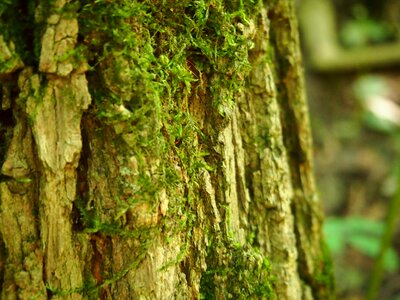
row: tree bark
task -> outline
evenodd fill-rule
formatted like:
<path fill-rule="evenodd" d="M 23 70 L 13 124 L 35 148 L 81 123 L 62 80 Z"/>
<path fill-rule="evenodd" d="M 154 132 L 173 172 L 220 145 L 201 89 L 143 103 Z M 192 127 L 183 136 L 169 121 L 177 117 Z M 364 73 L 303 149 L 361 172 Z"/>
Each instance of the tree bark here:
<path fill-rule="evenodd" d="M 260 1 L 116 1 L 20 0 L 0 2 L 0 74 L 1 82 L 0 159 L 1 167 L 0 198 L 0 279 L 1 299 L 333 299 L 333 285 L 331 265 L 321 232 L 322 217 L 312 173 L 311 140 L 305 98 L 297 29 L 291 0 Z"/>

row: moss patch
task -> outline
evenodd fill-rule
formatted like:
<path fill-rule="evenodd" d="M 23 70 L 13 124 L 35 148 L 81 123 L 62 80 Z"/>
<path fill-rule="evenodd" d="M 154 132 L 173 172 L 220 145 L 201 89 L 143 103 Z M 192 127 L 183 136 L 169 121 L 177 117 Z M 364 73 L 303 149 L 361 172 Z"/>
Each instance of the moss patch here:
<path fill-rule="evenodd" d="M 335 280 L 333 275 L 334 273 L 334 268 L 332 259 L 331 254 L 327 245 L 325 241 L 322 241 L 321 247 L 322 251 L 322 256 L 319 264 L 319 268 L 314 276 L 316 283 L 316 285 L 319 287 L 315 290 L 319 291 L 319 297 L 326 299 L 335 299 Z"/>
<path fill-rule="evenodd" d="M 198 193 L 197 175 L 202 169 L 213 170 L 204 159 L 208 155 L 206 137 L 196 118 L 190 112 L 190 103 L 202 90 L 205 97 L 204 104 L 209 110 L 206 114 L 222 118 L 229 116 L 235 96 L 245 83 L 245 79 L 250 70 L 248 52 L 253 46 L 251 39 L 255 29 L 253 16 L 257 15 L 261 1 L 137 1 L 123 0 L 115 1 L 99 0 L 97 1 L 82 1 L 79 12 L 81 52 L 89 59 L 91 70 L 88 74 L 89 85 L 94 102 L 92 112 L 103 122 L 112 126 L 119 137 L 115 148 L 135 157 L 138 163 L 137 193 L 134 201 L 149 202 L 157 200 L 159 191 L 166 187 L 169 192 L 177 190 L 177 194 L 167 196 L 181 200 L 170 204 L 172 211 L 192 211 L 191 203 Z M 145 175 L 150 163 L 154 167 L 151 175 Z M 123 173 L 120 177 L 122 185 L 126 179 Z"/>
<path fill-rule="evenodd" d="M 104 219 L 101 209 L 87 209 L 87 198 L 79 204 L 81 229 L 88 234 L 137 238 L 147 236 L 144 242 L 152 239 L 152 234 L 145 233 L 153 226 L 162 231 L 167 243 L 168 238 L 180 233 L 186 234 L 186 242 L 173 265 L 183 260 L 191 238 L 191 232 L 196 220 L 196 203 L 199 199 L 200 173 L 205 170 L 213 171 L 212 162 L 208 162 L 210 140 L 201 124 L 200 117 L 191 113 L 191 104 L 199 97 L 207 112 L 207 118 L 215 117 L 213 121 L 228 119 L 234 104 L 235 97 L 244 85 L 250 70 L 248 52 L 253 46 L 252 40 L 255 30 L 257 12 L 261 6 L 261 1 L 184 1 L 164 1 L 99 0 L 95 1 L 80 1 L 79 16 L 79 45 L 73 55 L 86 57 L 90 66 L 87 76 L 93 101 L 90 116 L 114 130 L 113 146 L 120 167 L 115 183 L 121 193 L 115 200 L 115 212 L 111 219 Z M 229 266 L 249 264 L 249 274 L 228 274 L 229 278 L 235 275 L 244 276 L 238 284 L 248 284 L 244 289 L 250 288 L 248 295 L 258 295 L 268 287 L 257 283 L 255 290 L 248 283 L 265 275 L 266 265 L 258 258 L 250 263 L 255 254 L 233 247 L 235 256 L 231 257 L 226 249 L 225 257 L 230 259 Z M 162 220 L 142 226 L 131 226 L 127 221 L 129 212 L 144 206 L 149 214 L 162 211 L 162 197 L 169 198 L 168 212 L 162 212 Z M 117 274 L 105 282 L 111 283 L 120 278 Z M 137 265 L 136 261 L 124 270 L 129 270 Z M 252 279 L 252 268 L 258 270 Z M 111 134 L 100 129 L 99 134 Z M 234 288 L 230 293 L 239 294 Z"/>
<path fill-rule="evenodd" d="M 208 263 L 208 268 L 201 278 L 201 299 L 275 299 L 274 291 L 272 286 L 274 279 L 270 272 L 269 262 L 259 253 L 254 249 L 250 247 L 245 247 L 229 242 L 226 244 L 215 244 L 210 247 L 207 259 Z"/>

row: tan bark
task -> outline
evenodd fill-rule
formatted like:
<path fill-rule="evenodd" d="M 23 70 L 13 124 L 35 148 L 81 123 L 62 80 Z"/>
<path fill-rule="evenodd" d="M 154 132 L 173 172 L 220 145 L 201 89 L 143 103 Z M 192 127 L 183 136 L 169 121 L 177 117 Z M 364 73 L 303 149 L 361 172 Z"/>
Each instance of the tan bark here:
<path fill-rule="evenodd" d="M 156 1 L 102 1 L 77 3 L 60 1 L 39 1 L 25 22 L 39 28 L 33 41 L 41 49 L 36 59 L 30 59 L 13 44 L 24 42 L 14 37 L 12 31 L 0 36 L 0 69 L 3 111 L 12 113 L 14 121 L 1 120 L 0 137 L 5 145 L 0 188 L 0 278 L 3 299 L 201 299 L 329 299 L 333 290 L 329 258 L 324 248 L 321 227 L 322 220 L 312 174 L 311 145 L 298 42 L 297 27 L 291 1 L 271 1 L 265 4 L 236 1 L 185 1 L 181 3 Z M 22 9 L 26 4 L 21 1 L 7 8 Z M 2 23 L 10 21 L 3 14 Z M 25 47 L 34 54 L 28 42 Z"/>

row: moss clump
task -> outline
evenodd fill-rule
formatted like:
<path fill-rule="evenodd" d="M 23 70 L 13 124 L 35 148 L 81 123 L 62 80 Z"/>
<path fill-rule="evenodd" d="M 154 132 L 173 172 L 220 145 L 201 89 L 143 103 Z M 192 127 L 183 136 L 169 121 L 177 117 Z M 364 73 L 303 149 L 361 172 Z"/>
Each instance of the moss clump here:
<path fill-rule="evenodd" d="M 209 256 L 207 257 L 208 265 L 207 271 L 203 275 L 201 279 L 201 299 L 275 299 L 274 292 L 272 284 L 274 280 L 270 272 L 270 267 L 268 261 L 258 252 L 254 249 L 246 246 L 241 246 L 228 241 L 228 244 L 213 245 L 214 248 L 209 252 Z"/>
<path fill-rule="evenodd" d="M 192 191 L 193 196 L 185 195 L 186 200 L 176 204 L 181 208 L 172 208 L 173 211 L 191 210 L 189 200 L 196 197 L 196 177 L 202 169 L 212 169 L 203 158 L 208 155 L 202 131 L 189 109 L 191 100 L 202 90 L 208 115 L 222 117 L 229 115 L 235 96 L 244 84 L 244 80 L 249 72 L 248 52 L 252 47 L 251 39 L 254 32 L 254 17 L 262 2 L 257 0 L 251 1 L 164 1 L 99 0 L 94 1 L 82 1 L 79 13 L 80 39 L 92 70 L 88 73 L 89 87 L 95 104 L 92 111 L 103 121 L 113 126 L 121 141 L 130 147 L 116 146 L 119 151 L 126 151 L 135 156 L 139 164 L 139 174 L 145 174 L 149 158 L 156 167 L 151 176 L 151 183 L 143 181 L 138 188 L 144 198 L 134 201 L 151 201 L 153 192 L 145 193 L 148 188 L 158 191 L 165 187 L 170 191 L 177 189 L 182 176 L 189 177 L 183 190 Z"/>
<path fill-rule="evenodd" d="M 211 92 L 213 106 L 224 116 L 232 104 L 234 96 L 243 85 L 243 80 L 249 72 L 248 52 L 252 47 L 251 39 L 254 29 L 254 23 L 250 16 L 256 12 L 260 1 L 133 1 L 124 0 L 112 1 L 100 0 L 95 2 L 83 2 L 80 21 L 81 35 L 89 50 L 92 66 L 101 68 L 107 89 L 100 92 L 97 103 L 111 102 L 125 105 L 133 110 L 140 109 L 143 116 L 149 108 L 171 107 L 168 102 L 172 100 L 176 106 L 190 93 L 194 82 L 200 82 Z M 99 85 L 92 85 L 92 88 L 99 89 Z M 108 65 L 104 69 L 100 65 Z"/>
<path fill-rule="evenodd" d="M 322 256 L 319 264 L 319 268 L 314 276 L 318 288 L 314 290 L 319 291 L 320 297 L 324 299 L 335 299 L 335 282 L 333 274 L 334 274 L 332 258 L 328 246 L 323 240 L 321 246 L 322 252 Z"/>
<path fill-rule="evenodd" d="M 261 5 L 260 0 L 248 1 L 236 0 L 232 1 L 212 0 L 188 1 L 144 0 L 140 1 L 124 0 L 111 1 L 105 0 L 89 1 L 80 1 L 79 18 L 79 40 L 91 68 L 87 75 L 94 104 L 90 113 L 114 129 L 117 138 L 113 147 L 124 157 L 134 157 L 137 164 L 136 170 L 129 170 L 129 162 L 119 161 L 122 168 L 115 184 L 121 187 L 121 196 L 115 201 L 118 211 L 125 211 L 139 203 L 147 203 L 150 208 L 157 210 L 160 192 L 165 189 L 169 200 L 168 212 L 156 226 L 162 226 L 163 236 L 167 239 L 178 232 L 186 232 L 187 244 L 173 263 L 180 263 L 191 238 L 191 230 L 195 223 L 195 201 L 199 200 L 199 175 L 204 170 L 212 171 L 213 167 L 206 162 L 205 157 L 209 155 L 208 140 L 195 116 L 191 115 L 190 104 L 197 98 L 201 98 L 208 116 L 223 119 L 229 117 L 236 95 L 244 85 L 250 69 L 248 53 L 253 46 L 251 39 L 254 33 L 257 13 Z M 94 215 L 81 210 L 81 215 L 86 231 L 97 234 L 129 236 L 129 224 L 100 220 L 103 212 L 94 210 Z M 241 272 L 244 281 L 237 284 L 248 284 L 252 294 L 262 293 L 263 284 L 258 284 L 256 289 L 252 289 L 249 282 L 257 277 L 263 277 L 267 266 L 257 258 L 245 276 Z M 229 256 L 230 265 L 246 265 L 255 255 L 235 248 L 235 256 Z M 135 189 L 125 186 L 132 183 L 136 185 Z M 256 273 L 254 278 L 250 278 L 254 268 Z M 232 294 L 240 294 L 235 289 Z"/>

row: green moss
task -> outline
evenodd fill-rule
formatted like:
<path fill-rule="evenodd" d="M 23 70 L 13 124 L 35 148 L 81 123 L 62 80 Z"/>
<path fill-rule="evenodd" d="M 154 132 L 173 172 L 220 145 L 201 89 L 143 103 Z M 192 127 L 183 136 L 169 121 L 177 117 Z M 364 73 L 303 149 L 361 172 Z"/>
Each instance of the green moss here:
<path fill-rule="evenodd" d="M 229 241 L 226 243 L 217 242 L 210 247 L 207 259 L 208 265 L 207 271 L 203 274 L 200 285 L 201 299 L 275 299 L 274 291 L 272 286 L 274 279 L 270 272 L 270 267 L 269 263 L 256 249 L 239 245 Z"/>
<path fill-rule="evenodd" d="M 322 256 L 319 262 L 319 267 L 314 277 L 319 289 L 317 289 L 323 299 L 335 299 L 335 282 L 333 274 L 334 274 L 334 268 L 332 259 L 330 251 L 325 241 L 322 241 L 321 247 L 322 251 Z"/>
<path fill-rule="evenodd" d="M 123 121 L 123 125 L 118 124 L 118 132 L 139 157 L 144 154 L 156 157 L 165 157 L 167 153 L 175 152 L 179 157 L 184 169 L 195 175 L 200 168 L 210 169 L 203 159 L 207 152 L 197 151 L 198 137 L 201 132 L 188 112 L 188 104 L 191 98 L 202 87 L 212 96 L 205 101 L 212 103 L 210 108 L 215 110 L 217 115 L 225 116 L 229 114 L 234 101 L 234 96 L 244 84 L 244 79 L 249 72 L 248 51 L 252 47 L 246 28 L 250 27 L 251 17 L 258 7 L 260 1 L 112 1 L 101 0 L 95 2 L 83 1 L 80 16 L 80 35 L 88 51 L 89 61 L 94 71 L 89 78 L 91 93 L 95 101 L 97 116 L 110 123 L 115 124 Z"/>
<path fill-rule="evenodd" d="M 185 200 L 175 204 L 187 211 L 192 205 L 189 200 L 196 198 L 197 177 L 202 169 L 214 170 L 204 159 L 209 153 L 203 149 L 201 144 L 205 137 L 190 113 L 188 107 L 191 100 L 201 89 L 208 91 L 205 105 L 216 112 L 210 114 L 222 117 L 228 115 L 234 103 L 234 97 L 245 83 L 244 79 L 250 70 L 248 59 L 248 51 L 252 46 L 248 28 L 253 24 L 252 17 L 262 3 L 258 1 L 134 1 L 123 0 L 114 1 L 100 0 L 96 1 L 83 1 L 79 16 L 80 26 L 80 38 L 85 46 L 93 72 L 88 74 L 90 91 L 95 103 L 94 111 L 102 121 L 110 124 L 121 137 L 120 142 L 127 144 L 129 149 L 123 151 L 132 152 L 139 162 L 149 157 L 156 161 L 162 159 L 150 183 L 137 181 L 141 195 L 136 195 L 144 201 L 157 198 L 154 193 L 165 187 L 171 192 L 179 182 L 175 164 L 190 177 L 186 189 L 193 192 L 192 196 L 186 194 Z M 120 144 L 115 146 L 121 151 L 126 148 Z M 166 157 L 179 157 L 177 159 L 165 160 Z M 149 187 L 154 187 L 154 192 L 148 191 Z M 145 165 L 139 172 L 145 171 Z M 122 175 L 121 182 L 125 181 Z"/>
<path fill-rule="evenodd" d="M 250 70 L 248 51 L 252 48 L 251 31 L 262 1 L 225 1 L 219 0 L 181 1 L 145 0 L 141 1 L 121 0 L 114 1 L 99 0 L 95 1 L 82 1 L 79 14 L 81 50 L 89 60 L 91 70 L 88 74 L 89 86 L 94 103 L 91 113 L 114 129 L 117 138 L 113 139 L 115 148 L 122 157 L 134 157 L 137 162 L 137 170 L 130 169 L 128 161 L 118 161 L 122 167 L 116 183 L 122 195 L 115 200 L 116 214 L 113 221 L 104 221 L 99 217 L 102 213 L 94 208 L 90 211 L 81 204 L 81 219 L 85 231 L 92 234 L 115 235 L 137 238 L 145 233 L 148 228 L 131 229 L 124 224 L 124 213 L 139 203 L 148 203 L 152 209 L 158 210 L 160 191 L 166 190 L 169 201 L 167 213 L 156 226 L 162 230 L 165 241 L 178 233 L 186 232 L 186 241 L 176 259 L 166 264 L 164 268 L 177 264 L 183 259 L 190 244 L 192 229 L 196 221 L 196 201 L 200 201 L 200 174 L 205 170 L 212 171 L 216 168 L 207 162 L 209 142 L 196 120 L 190 113 L 190 102 L 202 93 L 204 104 L 208 108 L 207 114 L 223 120 L 229 117 L 236 96 L 240 91 Z M 269 289 L 267 282 L 263 281 L 253 287 L 251 281 L 266 277 L 267 266 L 256 254 L 233 246 L 227 246 L 234 251 L 232 256 L 227 249 L 225 255 L 230 261 L 229 267 L 242 266 L 241 274 L 227 273 L 228 277 L 240 276 L 237 288 L 230 289 L 231 293 L 239 295 L 242 284 L 251 291 L 247 295 L 264 295 Z M 219 275 L 217 271 L 209 274 L 209 278 Z M 148 235 L 147 241 L 152 240 L 152 235 Z M 131 191 L 128 198 L 127 191 Z"/>
<path fill-rule="evenodd" d="M 165 105 L 169 99 L 178 104 L 190 93 L 194 82 L 198 82 L 202 75 L 206 75 L 207 82 L 202 82 L 212 94 L 212 104 L 224 116 L 232 105 L 234 96 L 244 84 L 243 80 L 250 70 L 248 59 L 248 50 L 253 46 L 245 28 L 250 26 L 250 17 L 259 5 L 259 1 L 153 1 L 129 1 L 123 0 L 111 2 L 103 0 L 84 4 L 81 15 L 81 35 L 91 50 L 93 66 L 107 59 L 119 57 L 128 61 L 128 68 L 115 64 L 112 72 L 115 85 L 122 85 L 117 74 L 124 73 L 132 93 L 130 98 L 126 100 L 126 90 L 121 93 L 113 91 L 115 95 L 109 99 L 102 94 L 102 100 L 118 102 L 131 107 L 141 107 L 161 101 Z"/>

